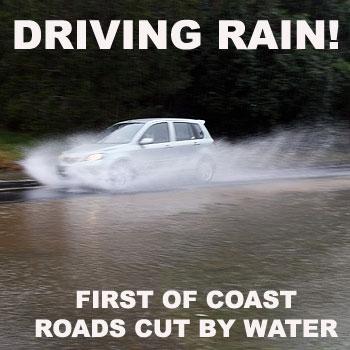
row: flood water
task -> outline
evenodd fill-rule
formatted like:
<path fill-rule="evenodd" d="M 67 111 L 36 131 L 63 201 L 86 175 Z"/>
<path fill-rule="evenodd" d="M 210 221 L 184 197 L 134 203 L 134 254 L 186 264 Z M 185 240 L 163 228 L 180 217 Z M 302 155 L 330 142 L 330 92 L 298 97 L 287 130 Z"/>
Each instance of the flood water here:
<path fill-rule="evenodd" d="M 323 179 L 283 180 L 256 184 L 234 185 L 126 195 L 90 194 L 69 196 L 62 198 L 0 203 L 0 349 L 350 349 L 350 176 Z M 338 322 L 337 331 L 339 338 L 247 339 L 242 328 L 238 326 L 230 337 L 199 338 L 195 326 L 200 314 L 215 319 L 273 318 L 334 319 Z M 167 289 L 198 290 L 198 301 L 188 310 L 164 310 L 156 296 L 149 309 L 113 310 L 75 309 L 75 291 L 84 289 L 97 290 L 152 289 L 157 297 Z M 59 319 L 64 318 L 70 320 L 100 318 L 108 320 L 121 317 L 127 324 L 127 335 L 119 340 L 108 336 L 102 339 L 35 339 L 35 322 L 37 318 Z M 297 290 L 298 294 L 291 310 L 281 308 L 273 310 L 239 309 L 210 310 L 205 304 L 204 294 L 212 289 L 227 290 Z M 185 338 L 158 338 L 138 339 L 132 331 L 132 323 L 139 318 L 191 318 L 191 326 Z"/>

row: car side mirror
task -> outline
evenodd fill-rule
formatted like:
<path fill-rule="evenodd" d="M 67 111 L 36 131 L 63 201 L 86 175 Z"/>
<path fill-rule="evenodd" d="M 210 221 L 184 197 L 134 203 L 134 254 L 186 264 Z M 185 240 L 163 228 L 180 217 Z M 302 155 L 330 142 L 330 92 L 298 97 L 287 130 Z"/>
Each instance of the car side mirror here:
<path fill-rule="evenodd" d="M 154 141 L 154 139 L 152 138 L 146 137 L 142 139 L 139 142 L 140 145 L 148 145 L 153 143 Z"/>

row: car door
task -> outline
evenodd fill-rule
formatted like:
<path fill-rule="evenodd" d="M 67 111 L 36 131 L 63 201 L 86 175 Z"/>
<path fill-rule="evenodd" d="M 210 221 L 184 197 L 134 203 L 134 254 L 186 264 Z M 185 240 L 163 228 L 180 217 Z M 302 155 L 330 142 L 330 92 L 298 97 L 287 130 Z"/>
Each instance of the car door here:
<path fill-rule="evenodd" d="M 171 146 L 171 142 L 169 126 L 169 122 L 160 122 L 150 125 L 140 138 L 141 144 L 144 139 L 152 140 L 152 142 L 148 144 L 140 145 L 140 149 L 139 156 L 141 162 L 144 167 L 148 169 L 157 169 L 167 167 L 171 162 L 171 156 L 170 152 Z"/>
<path fill-rule="evenodd" d="M 182 166 L 188 167 L 193 161 L 195 157 L 198 150 L 197 147 L 200 143 L 196 136 L 195 131 L 192 126 L 190 122 L 175 122 L 173 123 L 175 134 L 175 143 L 176 155 L 177 159 L 181 162 Z"/>

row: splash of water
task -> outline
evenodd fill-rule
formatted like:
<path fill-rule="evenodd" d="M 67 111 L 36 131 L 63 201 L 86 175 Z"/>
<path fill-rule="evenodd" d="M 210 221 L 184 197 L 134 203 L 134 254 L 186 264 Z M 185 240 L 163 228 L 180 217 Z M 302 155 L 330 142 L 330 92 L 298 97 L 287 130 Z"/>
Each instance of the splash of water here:
<path fill-rule="evenodd" d="M 281 178 L 291 176 L 311 176 L 317 167 L 344 164 L 350 164 L 350 133 L 347 127 L 323 125 L 316 128 L 293 129 L 278 131 L 266 136 L 251 138 L 238 142 L 231 142 L 223 140 L 216 141 L 210 152 L 210 157 L 215 161 L 216 167 L 214 181 L 219 182 Z M 56 170 L 57 160 L 60 153 L 79 145 L 92 143 L 96 139 L 96 135 L 77 135 L 55 140 L 44 142 L 31 149 L 27 150 L 27 156 L 22 163 L 28 175 L 49 186 L 75 189 L 83 187 L 87 187 L 108 190 L 116 190 L 113 184 L 108 181 L 109 176 L 108 169 L 104 169 L 98 176 L 84 174 L 73 179 L 64 179 L 59 176 Z M 171 168 L 157 169 L 143 174 L 130 182 L 133 190 L 160 189 L 179 186 L 186 184 L 196 184 L 196 181 L 183 175 L 184 164 L 178 160 Z"/>

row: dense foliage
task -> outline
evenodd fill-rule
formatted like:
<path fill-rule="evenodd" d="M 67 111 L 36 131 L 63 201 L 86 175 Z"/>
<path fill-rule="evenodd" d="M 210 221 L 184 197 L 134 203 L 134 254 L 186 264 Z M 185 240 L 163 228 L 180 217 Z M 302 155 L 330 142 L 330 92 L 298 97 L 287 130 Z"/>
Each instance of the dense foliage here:
<path fill-rule="evenodd" d="M 137 116 L 194 116 L 207 119 L 212 129 L 219 133 L 233 135 L 267 130 L 277 125 L 298 121 L 308 121 L 314 118 L 349 118 L 350 69 L 349 56 L 349 24 L 350 2 L 342 0 L 189 0 L 185 1 L 165 0 L 73 0 L 0 0 L 0 127 L 14 131 L 49 132 L 63 132 L 104 127 L 116 121 Z M 92 39 L 88 51 L 64 50 L 47 51 L 42 48 L 30 51 L 14 51 L 13 46 L 13 23 L 14 19 L 31 19 L 43 24 L 45 19 L 64 19 L 72 21 L 79 19 L 98 19 L 107 25 L 111 19 L 166 19 L 172 22 L 182 19 L 195 19 L 201 24 L 202 46 L 194 51 L 183 51 L 171 48 L 167 50 L 123 50 L 117 47 L 110 51 L 99 51 Z M 301 51 L 278 51 L 262 49 L 251 51 L 218 51 L 218 19 L 238 19 L 246 22 L 248 30 L 252 30 L 257 19 L 269 19 L 278 33 L 280 19 L 340 19 L 339 50 L 316 50 L 312 48 Z"/>

